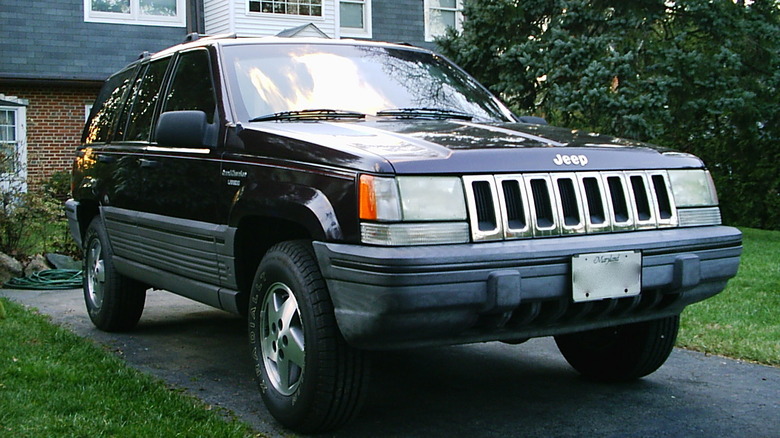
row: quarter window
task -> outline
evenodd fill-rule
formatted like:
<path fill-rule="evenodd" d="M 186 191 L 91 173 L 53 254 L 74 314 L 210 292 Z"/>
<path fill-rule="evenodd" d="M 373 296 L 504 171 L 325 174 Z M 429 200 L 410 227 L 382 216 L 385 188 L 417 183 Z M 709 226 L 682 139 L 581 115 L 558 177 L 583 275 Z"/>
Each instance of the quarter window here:
<path fill-rule="evenodd" d="M 249 12 L 255 12 L 292 15 L 311 16 L 322 16 L 322 0 L 249 0 Z"/>
<path fill-rule="evenodd" d="M 433 41 L 436 37 L 440 37 L 445 35 L 448 28 L 453 28 L 459 32 L 462 27 L 462 0 L 425 0 L 425 25 L 426 41 Z"/>
<path fill-rule="evenodd" d="M 94 22 L 166 26 L 184 27 L 186 14 L 184 0 L 84 0 L 84 7 L 85 21 Z"/>
<path fill-rule="evenodd" d="M 101 90 L 93 106 L 93 111 L 86 125 L 84 135 L 84 143 L 88 144 L 109 142 L 113 132 L 115 122 L 117 119 L 118 113 L 121 109 L 125 92 L 131 83 L 137 71 L 136 67 L 123 71 L 109 78 Z"/>

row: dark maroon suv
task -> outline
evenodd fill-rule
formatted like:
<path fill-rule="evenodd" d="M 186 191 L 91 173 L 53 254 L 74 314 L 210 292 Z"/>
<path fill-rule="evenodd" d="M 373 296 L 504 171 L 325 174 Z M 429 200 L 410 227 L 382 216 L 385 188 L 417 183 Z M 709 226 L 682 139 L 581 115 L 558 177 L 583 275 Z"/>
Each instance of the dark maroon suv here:
<path fill-rule="evenodd" d="M 694 156 L 633 141 L 547 126 L 542 119 L 517 117 L 471 77 L 439 55 L 423 49 L 383 43 L 323 40 L 203 38 L 139 59 L 107 80 L 88 120 L 73 168 L 73 196 L 66 208 L 74 238 L 85 250 L 85 302 L 94 325 L 105 330 L 131 330 L 140 319 L 147 287 L 165 289 L 230 312 L 247 315 L 252 360 L 267 409 L 283 424 L 302 433 L 338 428 L 356 414 L 367 385 L 367 351 L 489 341 L 519 342 L 534 337 L 553 336 L 568 362 L 585 376 L 609 382 L 645 377 L 662 365 L 673 348 L 683 307 L 721 292 L 737 271 L 741 250 L 741 232 L 721 224 L 716 192 L 705 165 Z"/>

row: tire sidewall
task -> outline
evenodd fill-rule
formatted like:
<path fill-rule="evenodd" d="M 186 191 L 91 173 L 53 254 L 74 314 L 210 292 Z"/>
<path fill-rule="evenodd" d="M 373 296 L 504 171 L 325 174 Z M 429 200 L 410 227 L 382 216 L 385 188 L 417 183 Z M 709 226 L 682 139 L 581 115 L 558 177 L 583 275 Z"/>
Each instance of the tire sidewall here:
<path fill-rule="evenodd" d="M 318 346 L 314 339 L 314 311 L 305 281 L 295 264 L 286 254 L 276 251 L 265 257 L 261 263 L 254 278 L 250 299 L 248 318 L 251 355 L 254 362 L 255 373 L 262 397 L 266 405 L 277 420 L 288 426 L 299 425 L 316 406 L 314 402 L 318 376 Z M 304 369 L 299 386 L 294 393 L 288 396 L 279 393 L 271 382 L 262 357 L 262 328 L 263 306 L 271 287 L 276 283 L 282 283 L 288 286 L 297 301 L 304 334 Z"/>
<path fill-rule="evenodd" d="M 109 274 L 113 272 L 112 255 L 107 236 L 103 227 L 100 217 L 96 217 L 91 223 L 85 234 L 83 278 L 83 288 L 86 307 L 90 318 L 97 327 L 103 327 L 106 323 L 108 317 L 108 313 L 113 297 L 110 292 L 113 286 L 113 276 Z M 95 240 L 99 241 L 101 248 L 101 256 L 104 264 L 105 276 L 105 281 L 103 287 L 103 299 L 100 307 L 97 307 L 90 296 L 88 285 L 89 279 L 87 274 L 89 259 L 89 252 Z"/>

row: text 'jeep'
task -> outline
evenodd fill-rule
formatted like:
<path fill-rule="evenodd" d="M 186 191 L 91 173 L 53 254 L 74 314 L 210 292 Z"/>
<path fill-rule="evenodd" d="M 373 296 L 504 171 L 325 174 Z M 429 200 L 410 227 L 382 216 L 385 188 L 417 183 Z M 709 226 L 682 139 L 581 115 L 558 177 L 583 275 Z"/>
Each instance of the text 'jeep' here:
<path fill-rule="evenodd" d="M 85 252 L 85 301 L 93 323 L 102 330 L 127 330 L 140 320 L 147 287 L 162 288 L 230 312 L 247 315 L 251 353 L 265 404 L 277 420 L 296 431 L 313 432 L 336 428 L 355 416 L 367 386 L 366 351 L 500 340 L 517 343 L 532 337 L 553 336 L 566 360 L 584 376 L 609 382 L 643 377 L 661 367 L 673 348 L 683 307 L 719 293 L 737 272 L 741 248 L 741 232 L 721 224 L 716 192 L 705 165 L 695 156 L 632 141 L 548 126 L 539 118 L 518 118 L 465 72 L 433 52 L 401 45 L 350 41 L 220 38 L 202 38 L 138 60 L 107 80 L 88 120 L 73 169 L 73 198 L 65 205 L 72 233 Z"/>

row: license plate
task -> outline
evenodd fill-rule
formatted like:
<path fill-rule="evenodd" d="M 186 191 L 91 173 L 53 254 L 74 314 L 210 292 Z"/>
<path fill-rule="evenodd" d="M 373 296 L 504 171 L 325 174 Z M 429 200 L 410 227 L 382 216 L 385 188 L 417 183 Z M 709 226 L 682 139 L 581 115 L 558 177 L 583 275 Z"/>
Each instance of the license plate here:
<path fill-rule="evenodd" d="M 630 251 L 598 253 L 576 255 L 572 257 L 572 272 L 573 302 L 580 302 L 593 301 L 605 299 L 626 297 L 638 295 L 641 290 L 642 257 L 640 252 Z"/>

